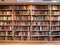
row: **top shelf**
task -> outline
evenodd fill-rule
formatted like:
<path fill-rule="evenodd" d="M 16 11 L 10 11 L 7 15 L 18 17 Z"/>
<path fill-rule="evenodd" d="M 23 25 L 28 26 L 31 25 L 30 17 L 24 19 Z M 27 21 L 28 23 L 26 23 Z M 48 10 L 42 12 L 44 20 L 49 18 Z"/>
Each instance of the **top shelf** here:
<path fill-rule="evenodd" d="M 31 7 L 28 5 L 12 5 L 14 6 L 10 5 L 5 6 L 7 5 L 0 5 L 0 10 L 13 10 L 11 9 L 16 10 L 32 10 L 30 9 L 35 10 L 49 10 L 50 9 L 49 5 L 32 5 Z M 60 10 L 60 5 L 51 5 L 51 10 Z"/>

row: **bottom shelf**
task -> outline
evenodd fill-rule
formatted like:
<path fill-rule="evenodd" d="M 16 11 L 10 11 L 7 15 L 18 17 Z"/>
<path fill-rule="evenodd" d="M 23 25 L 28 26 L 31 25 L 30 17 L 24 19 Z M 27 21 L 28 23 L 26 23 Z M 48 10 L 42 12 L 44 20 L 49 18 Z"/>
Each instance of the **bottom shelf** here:
<path fill-rule="evenodd" d="M 50 36 L 43 37 L 45 36 L 34 36 L 32 37 L 28 36 L 30 37 L 24 36 L 13 36 L 15 37 L 9 36 L 1 36 L 0 38 L 0 42 L 60 42 L 60 36 L 48 37 Z M 50 40 L 51 37 L 52 40 Z"/>
<path fill-rule="evenodd" d="M 16 36 L 15 35 L 14 40 L 25 40 L 23 41 L 28 40 L 27 37 L 28 36 L 26 36 Z"/>
<path fill-rule="evenodd" d="M 13 40 L 12 37 L 13 36 L 2 36 L 1 35 L 0 40 Z"/>
<path fill-rule="evenodd" d="M 52 41 L 60 41 L 60 36 L 54 36 L 56 37 L 52 37 Z"/>

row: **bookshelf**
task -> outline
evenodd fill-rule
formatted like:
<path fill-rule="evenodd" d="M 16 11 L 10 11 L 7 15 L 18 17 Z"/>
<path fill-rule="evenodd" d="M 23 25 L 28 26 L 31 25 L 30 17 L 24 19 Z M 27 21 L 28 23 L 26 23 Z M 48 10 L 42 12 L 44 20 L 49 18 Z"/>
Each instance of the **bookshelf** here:
<path fill-rule="evenodd" d="M 3 40 L 12 40 L 12 5 L 0 5 L 0 41 Z"/>
<path fill-rule="evenodd" d="M 32 13 L 32 29 L 31 40 L 34 41 L 32 40 L 41 41 L 49 41 L 49 34 L 50 28 L 49 30 L 50 26 L 50 17 L 49 13 L 50 15 L 49 11 L 50 11 L 48 7 L 50 6 L 48 5 L 33 5 L 32 8 L 33 6 Z"/>
<path fill-rule="evenodd" d="M 59 16 L 60 12 L 60 7 L 59 9 L 60 5 L 51 5 L 51 12 L 52 10 L 51 16 L 52 20 L 51 18 L 51 36 L 52 40 L 50 41 L 59 41 L 60 39 L 59 40 L 60 34 L 59 35 L 60 32 L 60 18 L 59 20 L 60 14 Z"/>
<path fill-rule="evenodd" d="M 55 41 L 60 41 L 60 5 L 56 4 L 58 5 L 50 4 L 38 4 L 40 5 L 32 4 L 16 4 L 2 5 L 1 3 L 0 8 L 0 41 L 14 42 L 18 41 L 16 42 L 22 42 L 20 41 L 25 42 L 23 41 L 28 42 L 36 42 L 34 41 L 39 42 L 49 42 L 52 41 L 50 42 Z"/>

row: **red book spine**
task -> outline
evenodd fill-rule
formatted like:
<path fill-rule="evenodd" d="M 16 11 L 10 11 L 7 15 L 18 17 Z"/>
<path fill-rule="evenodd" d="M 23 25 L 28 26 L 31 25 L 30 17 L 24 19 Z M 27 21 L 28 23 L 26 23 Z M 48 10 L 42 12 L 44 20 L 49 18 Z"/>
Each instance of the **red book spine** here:
<path fill-rule="evenodd" d="M 10 30 L 10 27 L 8 27 L 8 30 Z"/>
<path fill-rule="evenodd" d="M 31 20 L 31 17 L 29 15 L 28 20 Z"/>
<path fill-rule="evenodd" d="M 25 25 L 28 25 L 28 22 L 25 22 Z"/>
<path fill-rule="evenodd" d="M 47 27 L 45 25 L 44 30 L 47 30 Z"/>
<path fill-rule="evenodd" d="M 19 22 L 15 22 L 17 23 L 18 26 L 19 24 Z"/>
<path fill-rule="evenodd" d="M 60 21 L 59 24 L 60 26 Z"/>

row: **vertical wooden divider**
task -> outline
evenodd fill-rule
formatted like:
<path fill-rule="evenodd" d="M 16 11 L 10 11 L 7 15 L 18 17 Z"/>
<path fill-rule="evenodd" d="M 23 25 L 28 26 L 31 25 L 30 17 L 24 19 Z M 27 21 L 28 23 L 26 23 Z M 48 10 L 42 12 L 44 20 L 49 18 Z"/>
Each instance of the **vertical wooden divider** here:
<path fill-rule="evenodd" d="M 49 37 L 50 41 L 52 40 L 51 35 L 51 4 L 49 5 L 50 11 L 50 30 L 49 34 L 50 38 Z"/>
<path fill-rule="evenodd" d="M 30 7 L 31 19 L 31 23 L 30 34 L 31 39 L 32 41 L 32 36 L 31 38 L 32 34 L 32 5 L 31 3 Z"/>
<path fill-rule="evenodd" d="M 12 37 L 14 41 L 14 5 L 12 3 Z"/>

